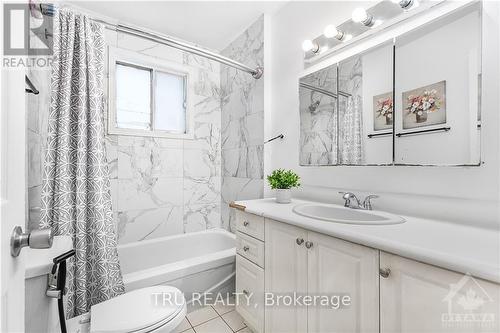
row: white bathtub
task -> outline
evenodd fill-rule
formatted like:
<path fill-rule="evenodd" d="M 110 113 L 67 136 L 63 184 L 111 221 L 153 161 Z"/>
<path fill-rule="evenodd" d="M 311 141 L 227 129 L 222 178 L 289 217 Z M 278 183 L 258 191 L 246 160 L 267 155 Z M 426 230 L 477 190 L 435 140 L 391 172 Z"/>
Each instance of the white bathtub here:
<path fill-rule="evenodd" d="M 120 245 L 118 250 L 124 283 L 127 291 L 154 285 L 172 285 L 184 292 L 187 299 L 191 299 L 191 293 L 222 290 L 226 292 L 227 284 L 234 284 L 235 260 L 235 235 L 222 229 L 210 230 L 166 237 Z"/>

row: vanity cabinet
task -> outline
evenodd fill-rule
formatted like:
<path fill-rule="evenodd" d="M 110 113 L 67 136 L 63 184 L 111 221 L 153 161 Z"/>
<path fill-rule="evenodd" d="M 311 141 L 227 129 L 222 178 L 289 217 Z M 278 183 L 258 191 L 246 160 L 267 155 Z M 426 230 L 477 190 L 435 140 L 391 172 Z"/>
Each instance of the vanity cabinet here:
<path fill-rule="evenodd" d="M 265 291 L 276 296 L 283 294 L 289 295 L 295 292 L 299 295 L 338 297 L 338 301 L 334 299 L 331 306 L 285 306 L 266 307 L 266 332 L 378 332 L 378 251 L 373 249 L 278 222 L 266 219 L 265 224 Z M 349 296 L 350 302 L 349 306 L 333 309 L 343 296 Z"/>
<path fill-rule="evenodd" d="M 265 244 L 265 289 L 266 293 L 274 293 L 275 296 L 294 293 L 303 294 L 307 292 L 307 251 L 305 247 L 305 243 L 307 239 L 307 231 L 296 227 L 266 219 L 265 233 L 266 237 Z M 307 308 L 298 306 L 267 306 L 265 316 L 265 324 L 266 332 L 307 332 Z"/>
<path fill-rule="evenodd" d="M 264 218 L 240 211 L 236 211 L 236 219 L 235 223 L 236 231 L 236 292 L 239 296 L 239 301 L 236 305 L 236 310 L 244 319 L 246 324 L 256 333 L 260 333 L 264 332 Z"/>
<path fill-rule="evenodd" d="M 239 303 L 236 309 L 255 333 L 357 332 L 368 333 L 374 332 L 389 333 L 497 332 L 500 324 L 500 285 L 466 275 L 383 252 L 378 250 L 266 218 L 237 211 L 237 225 L 236 292 L 244 294 L 252 294 L 250 304 Z M 283 305 L 283 297 L 280 306 L 276 305 L 277 297 L 295 294 L 299 296 L 350 296 L 350 305 L 339 309 L 325 307 L 297 305 Z M 274 306 L 268 301 L 273 294 Z"/>
<path fill-rule="evenodd" d="M 308 332 L 352 332 L 373 333 L 378 332 L 379 322 L 378 310 L 379 304 L 379 279 L 378 275 L 379 265 L 379 255 L 377 250 L 314 232 L 308 231 L 307 239 L 312 246 L 308 250 L 308 262 L 307 275 L 308 293 L 314 295 L 348 295 L 350 299 L 350 305 L 346 307 L 335 310 L 317 307 L 308 307 Z"/>
<path fill-rule="evenodd" d="M 380 332 L 385 333 L 416 332 L 498 332 L 500 313 L 499 307 L 500 293 L 500 287 L 496 284 L 466 275 L 390 254 L 381 252 L 380 257 L 380 264 L 382 275 L 380 279 Z M 472 322 L 476 319 L 484 320 L 481 324 L 477 322 Z M 493 319 L 490 323 L 487 318 Z"/>

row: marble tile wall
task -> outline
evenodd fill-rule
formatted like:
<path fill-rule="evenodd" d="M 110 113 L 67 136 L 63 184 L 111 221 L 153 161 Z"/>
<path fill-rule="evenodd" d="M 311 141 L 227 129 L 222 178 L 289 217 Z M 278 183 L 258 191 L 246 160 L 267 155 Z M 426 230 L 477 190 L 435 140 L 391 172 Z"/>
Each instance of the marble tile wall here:
<path fill-rule="evenodd" d="M 264 131 L 264 79 L 256 80 L 246 73 L 221 65 L 222 115 L 221 123 L 222 127 L 222 204 L 221 209 L 223 226 L 231 230 L 234 213 L 229 209 L 228 204 L 235 200 L 253 199 L 263 197 L 263 153 Z M 260 18 L 223 50 L 221 54 L 251 66 L 263 66 L 264 54 L 264 18 Z"/>
<path fill-rule="evenodd" d="M 218 63 L 173 49 L 156 43 L 106 30 L 106 40 L 109 45 L 119 47 L 161 59 L 176 62 L 192 68 L 196 75 L 191 81 L 194 86 L 193 104 L 194 120 L 194 140 L 189 140 L 113 135 L 106 135 L 106 149 L 110 173 L 114 215 L 120 244 L 187 232 L 193 232 L 221 226 L 221 112 L 220 67 Z M 27 224 L 30 229 L 37 228 L 39 216 L 40 199 L 41 169 L 43 164 L 48 112 L 50 100 L 50 71 L 39 71 L 29 74 L 41 91 L 40 95 L 27 95 L 29 149 L 28 156 L 28 200 L 31 214 Z"/>
<path fill-rule="evenodd" d="M 258 198 L 263 196 L 263 80 L 256 80 L 247 74 L 201 57 L 146 40 L 112 31 L 106 29 L 106 41 L 110 45 L 191 67 L 196 74 L 191 81 L 194 89 L 194 140 L 186 140 L 117 135 L 106 135 L 106 148 L 110 174 L 114 216 L 120 244 L 217 227 L 230 228 L 230 214 L 227 204 L 232 200 Z M 27 95 L 29 148 L 28 199 L 31 210 L 29 228 L 37 228 L 40 210 L 32 209 L 40 206 L 41 169 L 43 164 L 50 96 L 50 71 L 32 74 L 40 87 L 45 87 L 38 96 Z M 223 54 L 252 66 L 263 65 L 263 18 L 261 18 L 224 50 Z"/>
<path fill-rule="evenodd" d="M 193 98 L 194 126 L 194 140 L 189 140 L 111 135 L 106 135 L 108 162 L 110 166 L 113 204 L 119 243 L 125 243 L 182 233 L 199 231 L 221 226 L 221 112 L 220 67 L 218 63 L 156 43 L 121 33 L 108 32 L 107 40 L 110 45 L 129 50 L 160 59 L 178 63 L 195 70 L 195 77 L 190 79 L 194 92 Z"/>

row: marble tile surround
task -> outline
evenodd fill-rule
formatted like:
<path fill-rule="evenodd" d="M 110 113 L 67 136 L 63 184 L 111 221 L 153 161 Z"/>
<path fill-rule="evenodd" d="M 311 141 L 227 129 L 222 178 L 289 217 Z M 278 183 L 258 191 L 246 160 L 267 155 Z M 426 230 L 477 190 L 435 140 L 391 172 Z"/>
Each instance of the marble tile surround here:
<path fill-rule="evenodd" d="M 152 42 L 106 30 L 106 39 L 108 44 L 158 58 L 176 62 L 194 68 L 196 75 L 192 82 L 194 90 L 194 140 L 187 140 L 111 135 L 106 135 L 106 150 L 110 174 L 114 216 L 120 244 L 216 227 L 229 228 L 229 215 L 228 202 L 239 199 L 260 198 L 263 193 L 263 80 L 255 80 L 247 74 L 222 66 L 215 62 Z M 39 96 L 27 94 L 28 126 L 28 192 L 29 214 L 28 229 L 38 228 L 41 178 L 45 147 L 47 123 L 50 101 L 50 70 L 28 73 L 37 87 L 43 87 Z M 224 50 L 223 54 L 252 65 L 263 65 L 263 19 L 261 18 Z"/>
<path fill-rule="evenodd" d="M 221 148 L 220 67 L 218 63 L 159 44 L 124 34 L 108 33 L 107 39 L 110 45 L 116 46 L 160 59 L 179 63 L 194 70 L 196 76 L 190 81 L 193 85 L 194 139 L 188 140 L 126 136 L 120 135 L 106 135 L 108 160 L 110 164 L 114 213 L 120 244 L 182 233 L 198 231 L 221 226 L 220 208 L 221 202 Z"/>
<path fill-rule="evenodd" d="M 226 66 L 221 66 L 222 114 L 221 122 L 222 134 L 222 223 L 225 228 L 231 229 L 234 219 L 234 212 L 227 206 L 232 201 L 237 200 L 263 198 L 263 176 L 264 108 L 264 79 L 256 80 L 249 75 Z M 264 20 L 262 16 L 233 42 L 223 50 L 221 54 L 251 66 L 263 66 L 264 54 L 264 41 L 263 36 Z"/>

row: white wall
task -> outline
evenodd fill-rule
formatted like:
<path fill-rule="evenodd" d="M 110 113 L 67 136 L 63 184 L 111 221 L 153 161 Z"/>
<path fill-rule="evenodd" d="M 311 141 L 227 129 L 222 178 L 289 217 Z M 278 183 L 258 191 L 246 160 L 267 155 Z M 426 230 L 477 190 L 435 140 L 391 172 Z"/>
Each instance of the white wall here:
<path fill-rule="evenodd" d="M 317 196 L 332 202 L 342 202 L 336 191 L 340 189 L 347 189 L 357 192 L 372 192 L 382 195 L 375 203 L 376 207 L 390 211 L 480 225 L 497 226 L 498 218 L 499 147 L 498 86 L 498 4 L 491 2 L 484 2 L 483 37 L 483 138 L 482 153 L 484 164 L 480 167 L 345 167 L 339 166 L 305 167 L 299 166 L 299 119 L 298 78 L 304 69 L 301 44 L 304 39 L 313 38 L 321 33 L 324 26 L 329 23 L 342 22 L 348 18 L 355 7 L 367 4 L 347 2 L 291 2 L 272 17 L 272 51 L 271 64 L 266 70 L 272 74 L 271 95 L 271 106 L 266 111 L 272 114 L 265 118 L 271 120 L 271 132 L 285 134 L 284 140 L 266 148 L 271 158 L 265 161 L 266 173 L 275 168 L 288 168 L 296 170 L 302 177 L 303 188 L 298 195 Z M 271 193 L 267 188 L 266 195 Z"/>

